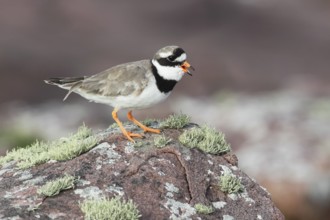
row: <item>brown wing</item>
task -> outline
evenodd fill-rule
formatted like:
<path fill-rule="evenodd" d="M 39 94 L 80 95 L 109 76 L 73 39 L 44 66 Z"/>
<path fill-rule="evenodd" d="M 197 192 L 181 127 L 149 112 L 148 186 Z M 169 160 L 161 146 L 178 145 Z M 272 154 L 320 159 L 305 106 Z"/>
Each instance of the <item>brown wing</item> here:
<path fill-rule="evenodd" d="M 84 79 L 79 89 L 81 91 L 88 94 L 107 96 L 127 96 L 133 94 L 137 95 L 141 93 L 148 83 L 148 79 L 152 73 L 151 72 L 151 65 L 149 59 L 140 61 L 118 65 L 102 72 L 92 76 Z"/>

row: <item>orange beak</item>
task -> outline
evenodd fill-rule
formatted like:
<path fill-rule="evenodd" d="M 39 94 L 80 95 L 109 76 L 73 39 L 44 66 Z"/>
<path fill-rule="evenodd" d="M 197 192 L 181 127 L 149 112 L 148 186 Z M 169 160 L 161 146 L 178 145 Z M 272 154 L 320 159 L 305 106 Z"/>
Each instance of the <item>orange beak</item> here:
<path fill-rule="evenodd" d="M 194 70 L 195 70 L 186 60 L 181 66 L 182 70 L 189 75 L 192 76 L 192 75 L 189 70 L 189 69 Z"/>

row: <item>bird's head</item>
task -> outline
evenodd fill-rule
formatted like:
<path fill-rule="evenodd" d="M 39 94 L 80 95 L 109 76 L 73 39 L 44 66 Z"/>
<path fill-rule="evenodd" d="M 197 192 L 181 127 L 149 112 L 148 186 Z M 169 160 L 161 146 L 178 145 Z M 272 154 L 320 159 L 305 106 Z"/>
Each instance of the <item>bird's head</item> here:
<path fill-rule="evenodd" d="M 184 50 L 181 48 L 177 46 L 167 46 L 157 51 L 152 60 L 153 65 L 156 67 L 159 75 L 168 80 L 174 80 L 179 81 L 185 73 L 191 76 L 190 70 L 194 70 L 194 69 L 187 61 L 187 56 Z"/>

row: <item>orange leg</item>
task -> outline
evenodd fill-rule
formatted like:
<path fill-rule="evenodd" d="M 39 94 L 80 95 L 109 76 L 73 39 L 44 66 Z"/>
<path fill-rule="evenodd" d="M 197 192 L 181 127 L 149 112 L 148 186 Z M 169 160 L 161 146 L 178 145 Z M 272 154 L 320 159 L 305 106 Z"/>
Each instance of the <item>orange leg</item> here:
<path fill-rule="evenodd" d="M 132 114 L 132 111 L 129 111 L 127 114 L 128 119 L 138 126 L 142 129 L 145 131 L 143 132 L 150 132 L 159 134 L 160 132 L 160 130 L 159 129 L 155 129 L 147 127 L 140 122 L 135 119 Z"/>
<path fill-rule="evenodd" d="M 129 132 L 124 128 L 117 115 L 118 109 L 115 108 L 112 113 L 112 116 L 114 120 L 115 120 L 123 134 L 127 137 L 126 138 L 132 142 L 136 142 L 131 138 L 133 137 L 142 138 L 143 136 L 139 134 Z"/>

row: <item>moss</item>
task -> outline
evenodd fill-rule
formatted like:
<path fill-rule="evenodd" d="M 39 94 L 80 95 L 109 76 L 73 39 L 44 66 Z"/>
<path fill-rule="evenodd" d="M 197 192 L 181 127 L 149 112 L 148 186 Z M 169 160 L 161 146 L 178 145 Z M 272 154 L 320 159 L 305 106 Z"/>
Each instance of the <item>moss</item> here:
<path fill-rule="evenodd" d="M 198 148 L 206 153 L 217 154 L 225 153 L 230 151 L 230 145 L 225 141 L 225 137 L 223 133 L 219 132 L 214 129 L 204 125 L 205 126 L 199 127 L 195 127 L 189 130 L 184 131 L 179 137 L 179 141 L 184 145 L 191 148 L 197 147 Z"/>
<path fill-rule="evenodd" d="M 124 219 L 131 220 L 137 220 L 140 216 L 139 212 L 136 206 L 131 200 L 127 202 L 121 201 L 119 197 L 116 197 L 111 199 L 87 200 L 80 204 L 80 207 L 85 216 L 85 220 L 104 220 L 108 219 L 115 220 L 120 220 Z"/>
<path fill-rule="evenodd" d="M 25 148 L 15 149 L 9 152 L 8 152 L 6 156 L 0 158 L 0 164 L 11 161 L 18 161 L 17 166 L 22 169 L 28 168 L 38 164 L 41 164 L 51 160 L 62 161 L 71 159 L 78 156 L 83 153 L 89 150 L 97 144 L 98 140 L 95 136 L 92 136 L 92 131 L 84 125 L 78 129 L 77 134 L 74 134 L 67 138 L 62 138 L 58 140 L 50 142 L 45 142 L 37 141 L 33 144 Z"/>
<path fill-rule="evenodd" d="M 162 122 L 160 123 L 160 127 L 162 128 L 166 128 L 179 129 L 183 128 L 190 123 L 190 117 L 184 114 L 172 114 L 166 119 Z"/>
<path fill-rule="evenodd" d="M 214 212 L 214 208 L 211 206 L 207 206 L 199 203 L 195 205 L 194 208 L 196 209 L 197 213 L 204 214 L 210 214 Z"/>
<path fill-rule="evenodd" d="M 65 176 L 48 182 L 44 185 L 37 191 L 38 193 L 48 197 L 56 195 L 60 193 L 60 191 L 61 191 L 73 188 L 76 180 L 74 176 L 68 175 L 66 174 Z"/>
<path fill-rule="evenodd" d="M 164 147 L 169 144 L 172 140 L 173 139 L 168 138 L 164 135 L 158 135 L 160 136 L 156 136 L 154 139 L 154 144 L 157 148 L 161 148 Z"/>
<path fill-rule="evenodd" d="M 238 193 L 243 191 L 244 189 L 243 185 L 242 185 L 240 180 L 235 176 L 231 174 L 225 174 L 220 176 L 219 185 L 221 191 L 227 193 L 231 194 L 232 193 Z"/>

